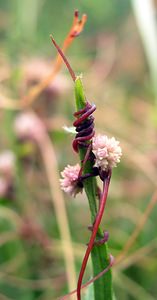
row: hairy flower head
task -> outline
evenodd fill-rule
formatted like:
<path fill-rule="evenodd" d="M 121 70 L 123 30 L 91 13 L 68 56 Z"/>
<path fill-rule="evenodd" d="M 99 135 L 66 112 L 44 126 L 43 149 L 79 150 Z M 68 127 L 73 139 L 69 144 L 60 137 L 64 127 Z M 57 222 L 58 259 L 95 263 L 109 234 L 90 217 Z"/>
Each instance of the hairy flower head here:
<path fill-rule="evenodd" d="M 77 193 L 82 192 L 83 185 L 82 187 L 78 182 L 78 178 L 80 170 L 80 168 L 79 164 L 75 164 L 77 165 L 71 166 L 69 165 L 65 167 L 65 169 L 61 172 L 61 176 L 64 178 L 60 179 L 60 181 L 61 187 L 64 191 L 72 196 L 76 196 Z"/>
<path fill-rule="evenodd" d="M 122 151 L 118 141 L 113 137 L 111 138 L 109 138 L 105 135 L 98 135 L 94 137 L 93 138 L 92 142 L 93 152 L 94 154 L 96 159 L 95 162 L 95 166 L 102 169 L 104 171 L 106 171 L 113 168 L 114 167 L 116 167 L 119 162 L 122 155 Z"/>

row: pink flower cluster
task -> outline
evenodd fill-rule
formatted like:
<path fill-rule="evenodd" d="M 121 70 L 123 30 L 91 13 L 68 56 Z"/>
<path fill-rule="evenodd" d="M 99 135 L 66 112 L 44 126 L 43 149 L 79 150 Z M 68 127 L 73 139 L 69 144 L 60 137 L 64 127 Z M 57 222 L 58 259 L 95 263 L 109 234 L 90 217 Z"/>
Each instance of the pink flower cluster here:
<path fill-rule="evenodd" d="M 118 141 L 113 137 L 109 138 L 105 135 L 96 135 L 92 140 L 92 150 L 95 156 L 95 166 L 103 171 L 106 171 L 112 168 L 117 166 L 117 162 L 118 164 L 122 155 L 122 151 Z M 79 164 L 74 165 L 76 166 L 72 166 L 68 165 L 61 174 L 63 178 L 64 179 L 60 179 L 61 188 L 67 193 L 75 197 L 77 193 L 82 192 L 82 187 L 78 185 L 78 183 L 80 168 Z"/>
<path fill-rule="evenodd" d="M 99 168 L 101 168 L 101 170 L 105 171 L 112 168 L 117 166 L 117 162 L 118 164 L 122 155 L 122 151 L 120 146 L 119 145 L 119 141 L 117 141 L 114 137 L 110 138 L 109 138 L 105 135 L 98 135 L 93 138 L 92 143 L 93 152 L 96 158 L 95 162 L 95 166 Z"/>
<path fill-rule="evenodd" d="M 78 178 L 80 170 L 80 168 L 79 164 L 77 164 L 73 166 L 68 165 L 61 173 L 61 174 L 63 178 L 64 179 L 60 179 L 60 182 L 62 190 L 64 190 L 64 191 L 72 196 L 76 196 L 76 194 L 82 191 L 82 187 L 78 185 Z"/>

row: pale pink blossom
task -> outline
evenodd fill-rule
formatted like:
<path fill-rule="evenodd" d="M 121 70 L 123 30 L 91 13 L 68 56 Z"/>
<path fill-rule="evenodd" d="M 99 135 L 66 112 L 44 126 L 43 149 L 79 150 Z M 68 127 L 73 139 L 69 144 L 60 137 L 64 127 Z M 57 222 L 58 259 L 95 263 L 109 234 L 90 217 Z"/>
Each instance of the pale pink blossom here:
<path fill-rule="evenodd" d="M 25 112 L 27 113 L 23 113 L 19 114 L 15 120 L 14 127 L 15 132 L 19 138 L 23 139 L 28 138 L 26 139 L 31 139 L 37 142 L 42 139 L 44 132 L 45 134 L 45 129 L 44 125 L 40 119 L 34 113 L 30 112 Z"/>
<path fill-rule="evenodd" d="M 10 178 L 10 176 L 11 178 L 14 172 L 15 162 L 15 157 L 14 153 L 10 150 L 6 150 L 1 153 L 0 154 L 0 174 L 1 174 L 5 176 Z"/>
<path fill-rule="evenodd" d="M 105 171 L 112 168 L 117 166 L 117 162 L 118 164 L 122 155 L 122 151 L 118 141 L 113 137 L 111 138 L 109 138 L 105 135 L 98 135 L 94 137 L 92 141 L 93 152 L 96 158 L 95 162 L 95 166 L 98 167 L 99 167 L 104 171 Z"/>
<path fill-rule="evenodd" d="M 77 193 L 81 192 L 83 187 L 79 186 L 78 182 L 78 178 L 80 170 L 80 168 L 79 164 L 77 164 L 73 166 L 68 165 L 61 173 L 61 175 L 63 178 L 64 179 L 60 179 L 61 189 L 72 196 L 76 196 Z"/>

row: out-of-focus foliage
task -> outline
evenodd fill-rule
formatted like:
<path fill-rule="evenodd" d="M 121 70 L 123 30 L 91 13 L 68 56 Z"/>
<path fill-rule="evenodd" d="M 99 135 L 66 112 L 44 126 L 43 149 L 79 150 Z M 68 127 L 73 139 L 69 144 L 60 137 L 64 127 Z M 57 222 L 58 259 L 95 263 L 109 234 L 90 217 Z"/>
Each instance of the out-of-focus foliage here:
<path fill-rule="evenodd" d="M 49 36 L 52 32 L 57 42 L 61 45 L 72 23 L 73 13 L 76 8 L 88 14 L 88 20 L 83 33 L 73 43 L 67 54 L 68 58 L 76 72 L 83 72 L 83 80 L 87 97 L 92 102 L 96 103 L 95 121 L 97 132 L 105 133 L 121 141 L 123 156 L 121 164 L 114 172 L 105 215 L 103 221 L 103 225 L 110 233 L 109 245 L 114 256 L 119 255 L 138 223 L 156 188 L 157 178 L 156 129 L 154 124 L 153 113 L 156 109 L 153 96 L 152 87 L 149 71 L 142 44 L 131 5 L 131 0 L 100 0 L 96 1 L 86 0 L 75 1 L 71 0 L 21 0 L 0 0 L 0 120 L 1 124 L 0 131 L 0 154 L 8 148 L 14 153 L 16 162 L 13 175 L 0 174 L 3 180 L 0 184 L 1 197 L 0 202 L 0 299 L 31 300 L 45 300 L 54 299 L 68 292 L 68 281 L 66 275 L 67 267 L 64 263 L 64 254 L 62 250 L 62 241 L 54 203 L 54 199 L 50 192 L 49 183 L 41 150 L 30 140 L 18 140 L 14 130 L 15 119 L 20 112 L 12 109 L 6 109 L 6 102 L 2 100 L 2 95 L 8 99 L 23 99 L 31 87 L 47 76 L 53 67 L 53 60 L 56 56 L 56 52 L 51 43 Z M 156 221 L 157 209 L 155 205 L 144 228 L 122 262 L 113 268 L 114 285 L 116 298 L 122 300 L 155 300 L 157 295 L 156 278 L 157 267 L 156 260 Z M 55 79 L 27 109 L 35 112 L 43 123 L 54 147 L 59 170 L 63 169 L 66 164 L 75 164 L 77 160 L 76 154 L 72 152 L 71 142 L 73 137 L 62 129 L 63 125 L 71 126 L 73 121 L 74 103 L 73 83 L 64 67 Z M 75 199 L 64 196 L 75 259 L 75 266 L 78 275 L 86 243 L 89 237 L 87 227 L 90 223 L 87 199 L 83 193 Z M 85 280 L 92 276 L 90 263 Z M 55 180 L 55 175 L 52 167 L 51 181 Z M 85 300 L 91 292 L 92 288 L 87 293 Z M 3 183 L 7 178 L 7 186 Z M 26 112 L 26 108 L 21 111 Z"/>

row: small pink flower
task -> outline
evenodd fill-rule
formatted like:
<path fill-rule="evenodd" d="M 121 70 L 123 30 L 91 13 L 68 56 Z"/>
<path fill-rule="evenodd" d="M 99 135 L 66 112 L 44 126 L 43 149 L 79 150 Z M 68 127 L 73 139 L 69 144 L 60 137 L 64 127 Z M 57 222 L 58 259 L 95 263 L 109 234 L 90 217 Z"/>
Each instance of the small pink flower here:
<path fill-rule="evenodd" d="M 105 171 L 112 168 L 117 166 L 117 162 L 118 164 L 122 155 L 122 151 L 120 146 L 119 145 L 119 141 L 117 141 L 114 137 L 110 138 L 109 138 L 105 135 L 99 135 L 94 137 L 92 143 L 93 149 L 93 153 L 94 153 L 96 158 L 95 165 L 96 167 L 100 167 L 103 171 Z"/>
<path fill-rule="evenodd" d="M 9 150 L 7 150 L 1 153 L 0 154 L 0 174 L 1 174 L 8 178 L 12 177 L 14 172 L 15 162 L 15 156 L 13 152 Z"/>
<path fill-rule="evenodd" d="M 60 179 L 61 189 L 72 196 L 76 196 L 77 193 L 82 192 L 82 188 L 84 187 L 79 186 L 78 181 L 78 179 L 80 168 L 79 164 L 74 165 L 76 166 L 72 166 L 68 165 L 61 173 L 61 177 L 62 175 L 63 179 Z"/>
<path fill-rule="evenodd" d="M 42 139 L 43 135 L 45 132 L 45 128 L 41 120 L 36 115 L 31 112 L 25 112 L 27 113 L 22 113 L 18 115 L 15 121 L 14 126 L 15 132 L 19 138 L 24 139 L 30 139 L 36 142 L 37 142 Z"/>

